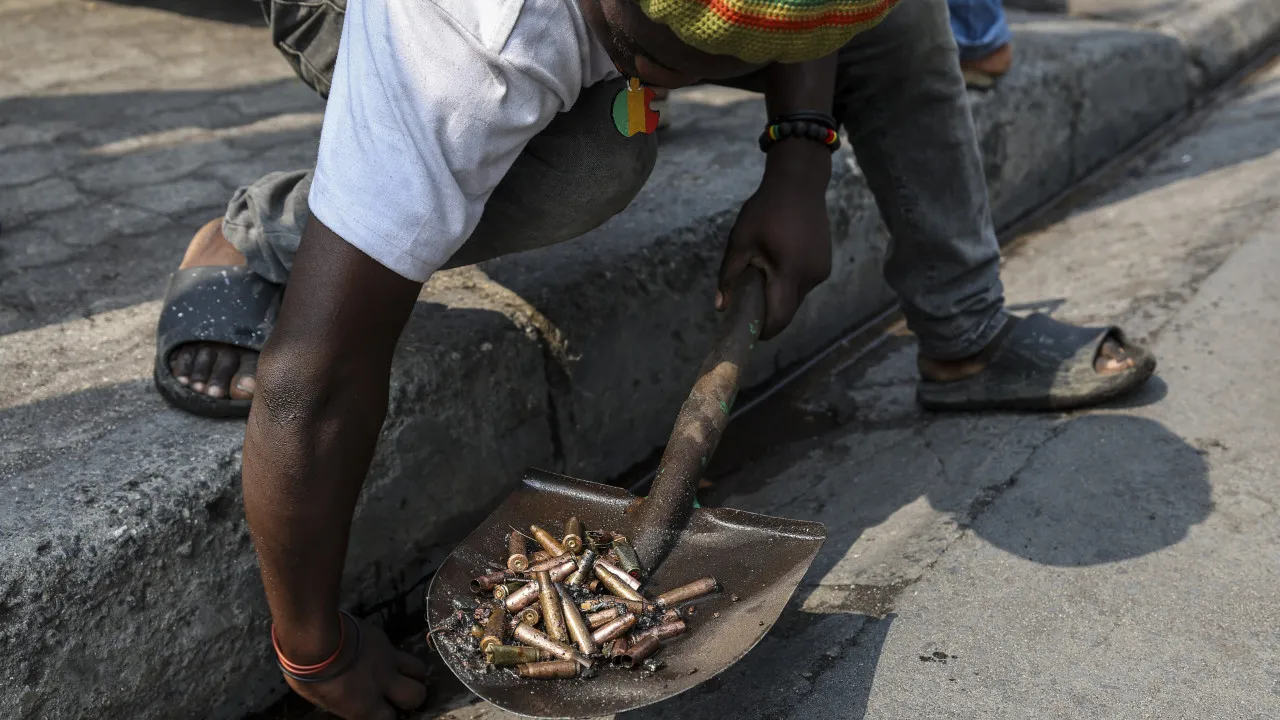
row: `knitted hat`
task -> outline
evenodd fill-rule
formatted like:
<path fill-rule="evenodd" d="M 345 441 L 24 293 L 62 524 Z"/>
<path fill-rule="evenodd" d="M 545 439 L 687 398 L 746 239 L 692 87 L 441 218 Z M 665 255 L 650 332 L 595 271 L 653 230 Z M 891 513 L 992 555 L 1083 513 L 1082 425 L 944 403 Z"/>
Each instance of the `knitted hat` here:
<path fill-rule="evenodd" d="M 671 28 L 684 43 L 708 53 L 733 56 L 752 63 L 778 62 L 798 62 L 816 59 L 836 51 L 857 34 L 878 24 L 900 0 L 636 0 L 649 18 Z"/>

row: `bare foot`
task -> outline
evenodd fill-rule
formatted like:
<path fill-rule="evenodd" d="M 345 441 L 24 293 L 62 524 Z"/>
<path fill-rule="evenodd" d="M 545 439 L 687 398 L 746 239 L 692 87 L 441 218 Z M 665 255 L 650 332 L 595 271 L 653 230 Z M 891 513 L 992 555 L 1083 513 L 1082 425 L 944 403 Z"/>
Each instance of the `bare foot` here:
<path fill-rule="evenodd" d="M 169 361 L 170 370 L 178 382 L 212 398 L 251 399 L 256 389 L 256 376 L 257 352 L 219 343 L 188 343 L 177 348 L 171 353 Z M 222 232 L 222 219 L 218 218 L 201 227 L 193 238 L 180 265 L 180 269 L 204 266 L 243 266 L 247 259 L 228 242 Z"/>
<path fill-rule="evenodd" d="M 944 361 L 931 359 L 922 356 L 918 358 L 918 368 L 922 378 L 935 382 L 949 382 L 963 379 L 976 374 L 985 368 L 985 362 L 981 359 L 982 353 L 971 357 L 957 360 Z M 1095 371 L 1104 375 L 1118 373 L 1135 367 L 1135 360 L 1126 353 L 1124 347 L 1114 339 L 1108 338 L 1101 346 L 1094 364 Z"/>

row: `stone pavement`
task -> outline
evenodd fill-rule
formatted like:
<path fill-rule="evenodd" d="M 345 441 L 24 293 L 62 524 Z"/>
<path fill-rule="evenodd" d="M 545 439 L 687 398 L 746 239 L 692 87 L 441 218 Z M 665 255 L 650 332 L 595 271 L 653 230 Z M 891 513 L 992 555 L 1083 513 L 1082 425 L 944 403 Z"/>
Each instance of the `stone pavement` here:
<path fill-rule="evenodd" d="M 235 717 L 277 695 L 283 687 L 261 647 L 266 615 L 239 504 L 239 424 L 201 421 L 168 409 L 149 386 L 157 298 L 193 229 L 218 212 L 232 188 L 268 171 L 304 166 L 313 156 L 321 109 L 265 43 L 253 2 L 202 0 L 113 3 L 76 0 L 7 0 L 0 8 L 0 309 L 0 484 L 10 499 L 0 509 L 0 712 L 9 716 Z M 707 301 L 722 236 L 760 171 L 760 155 L 749 151 L 761 112 L 757 101 L 736 93 L 703 90 L 681 96 L 652 189 L 592 237 L 555 249 L 443 275 L 426 290 L 397 357 L 391 412 L 354 532 L 346 602 L 367 612 L 401 602 L 400 614 L 414 612 L 419 581 L 449 546 L 532 464 L 591 478 L 615 475 L 660 445 L 713 325 Z M 974 100 L 998 220 L 1005 223 L 1039 204 L 1185 106 L 1195 91 L 1196 40 L 1121 25 L 1023 17 L 1019 26 L 1020 65 L 998 90 Z M 834 278 L 813 295 L 788 336 L 767 350 L 758 378 L 811 352 L 891 302 L 877 274 L 887 241 L 856 169 L 843 155 L 830 194 L 837 245 Z M 1222 16 L 1221 4 L 1188 2 L 1189 16 Z M 818 587 L 811 602 L 846 602 Z"/>

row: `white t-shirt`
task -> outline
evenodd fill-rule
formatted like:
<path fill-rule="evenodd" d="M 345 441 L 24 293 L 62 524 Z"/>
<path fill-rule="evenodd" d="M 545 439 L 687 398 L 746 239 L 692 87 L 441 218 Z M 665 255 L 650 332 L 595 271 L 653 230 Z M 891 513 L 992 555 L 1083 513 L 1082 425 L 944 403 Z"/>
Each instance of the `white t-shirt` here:
<path fill-rule="evenodd" d="M 591 34 L 575 0 L 349 0 L 309 200 L 311 212 L 341 237 L 392 271 L 414 281 L 424 281 L 466 241 L 479 221 L 485 202 L 530 139 L 576 102 L 582 88 L 618 74 L 602 45 Z"/>

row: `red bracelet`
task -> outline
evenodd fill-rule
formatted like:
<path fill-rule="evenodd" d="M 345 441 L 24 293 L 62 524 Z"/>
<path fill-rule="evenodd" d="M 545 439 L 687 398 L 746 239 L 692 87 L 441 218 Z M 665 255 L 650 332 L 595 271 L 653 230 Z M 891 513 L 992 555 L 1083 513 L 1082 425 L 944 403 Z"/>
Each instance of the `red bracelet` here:
<path fill-rule="evenodd" d="M 312 665 L 302 665 L 294 663 L 286 658 L 280 646 L 274 623 L 271 628 L 271 635 L 273 646 L 278 662 L 282 669 L 296 678 L 300 676 L 304 678 L 320 674 L 334 664 L 341 654 L 345 644 L 346 628 L 345 620 L 340 613 L 340 639 L 337 648 L 330 657 L 319 663 Z"/>

